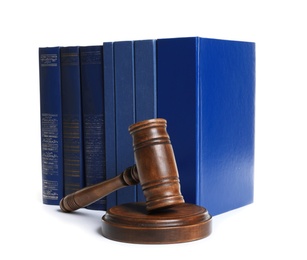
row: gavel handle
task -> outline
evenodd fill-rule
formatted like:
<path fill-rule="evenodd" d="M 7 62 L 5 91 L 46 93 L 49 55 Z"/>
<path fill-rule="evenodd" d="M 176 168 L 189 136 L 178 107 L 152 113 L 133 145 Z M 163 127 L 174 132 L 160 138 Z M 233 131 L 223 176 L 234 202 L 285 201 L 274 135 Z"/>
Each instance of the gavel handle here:
<path fill-rule="evenodd" d="M 137 166 L 133 165 L 125 170 L 119 175 L 113 178 L 103 182 L 84 188 L 73 193 L 68 195 L 61 199 L 60 203 L 60 207 L 63 212 L 71 212 L 80 208 L 86 207 L 87 206 L 115 191 L 126 186 L 135 185 L 139 183 L 139 180 L 136 167 Z"/>

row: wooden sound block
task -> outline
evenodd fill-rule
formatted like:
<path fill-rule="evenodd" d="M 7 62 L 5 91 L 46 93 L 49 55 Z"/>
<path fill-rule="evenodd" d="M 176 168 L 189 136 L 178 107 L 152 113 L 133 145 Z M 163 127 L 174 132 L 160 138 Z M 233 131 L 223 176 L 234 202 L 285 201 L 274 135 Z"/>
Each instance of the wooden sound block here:
<path fill-rule="evenodd" d="M 212 219 L 208 212 L 205 208 L 192 204 L 185 203 L 179 204 L 170 208 L 152 212 L 148 212 L 146 209 L 145 203 L 128 203 L 122 205 L 111 207 L 102 218 L 102 235 L 112 240 L 131 243 L 148 244 L 165 244 L 187 242 L 204 238 L 210 235 L 212 230 Z"/>

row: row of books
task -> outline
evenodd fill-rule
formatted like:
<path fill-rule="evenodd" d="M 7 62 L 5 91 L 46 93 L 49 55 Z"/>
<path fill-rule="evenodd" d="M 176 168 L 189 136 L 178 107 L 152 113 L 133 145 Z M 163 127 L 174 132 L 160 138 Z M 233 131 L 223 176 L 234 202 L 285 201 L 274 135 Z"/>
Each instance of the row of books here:
<path fill-rule="evenodd" d="M 206 207 L 212 216 L 249 204 L 253 202 L 255 83 L 255 43 L 195 37 L 172 38 L 128 41 L 105 42 L 98 46 L 62 47 L 39 47 L 41 114 L 43 203 L 58 205 L 61 198 L 85 186 L 91 185 L 114 177 L 128 167 L 134 164 L 132 141 L 127 129 L 131 124 L 147 119 L 159 117 L 167 119 L 168 125 L 167 130 L 171 138 L 179 173 L 182 193 L 186 202 L 193 203 Z M 87 207 L 93 209 L 106 210 L 113 206 L 130 202 L 145 201 L 140 185 L 123 188 Z"/>

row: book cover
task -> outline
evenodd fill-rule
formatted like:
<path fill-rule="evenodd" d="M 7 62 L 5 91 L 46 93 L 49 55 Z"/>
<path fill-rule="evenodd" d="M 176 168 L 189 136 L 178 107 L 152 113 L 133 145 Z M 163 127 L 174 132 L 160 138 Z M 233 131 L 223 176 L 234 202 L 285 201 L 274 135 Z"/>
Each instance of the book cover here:
<path fill-rule="evenodd" d="M 41 151 L 42 173 L 42 196 L 44 204 L 54 205 L 58 205 L 63 196 L 63 161 L 62 126 L 61 84 L 60 51 L 60 47 L 41 47 L 39 50 L 39 71 L 40 93 L 40 110 L 41 132 Z"/>
<path fill-rule="evenodd" d="M 232 41 L 194 37 L 187 38 L 157 39 L 157 83 L 158 117 L 165 118 L 168 122 L 168 131 L 172 141 L 181 182 L 181 189 L 186 202 L 195 203 L 205 207 L 213 216 L 249 204 L 253 202 L 254 133 L 255 57 L 255 44 L 251 42 Z"/>
<path fill-rule="evenodd" d="M 81 91 L 80 68 L 80 64 L 79 47 L 75 46 L 69 47 L 61 47 L 61 73 L 62 95 L 62 108 L 63 130 L 63 145 L 64 183 L 64 194 L 65 196 L 78 190 L 84 187 L 83 158 L 82 118 L 81 101 Z"/>
<path fill-rule="evenodd" d="M 135 90 L 136 122 L 154 118 L 158 117 L 157 116 L 157 108 L 156 77 L 156 40 L 148 39 L 150 40 L 140 40 L 134 41 L 135 63 Z M 145 201 L 142 189 L 140 185 L 137 185 L 137 201 Z"/>
<path fill-rule="evenodd" d="M 116 129 L 116 153 L 117 170 L 118 175 L 128 167 L 134 164 L 134 156 L 132 144 L 132 139 L 128 131 L 128 127 L 135 122 L 135 94 L 134 61 L 134 46 L 133 41 L 121 41 L 117 42 L 114 42 L 115 89 L 115 107 Z M 119 205 L 124 203 L 135 202 L 136 200 L 136 186 L 129 186 L 117 191 L 117 204 Z"/>
<path fill-rule="evenodd" d="M 117 173 L 116 141 L 115 102 L 115 87 L 114 48 L 113 42 L 103 42 L 103 58 L 104 80 L 104 99 L 105 121 L 105 144 L 106 166 L 106 179 L 108 180 L 116 177 Z M 116 205 L 117 199 L 116 192 L 114 192 L 109 194 L 106 198 L 106 208 L 108 209 Z"/>
<path fill-rule="evenodd" d="M 103 46 L 84 46 L 80 48 L 80 58 L 81 80 L 82 113 L 83 140 L 84 168 L 85 186 L 90 186 L 106 180 L 105 159 L 105 133 L 104 116 L 103 65 Z M 106 198 L 102 198 L 86 207 L 89 209 L 100 210 L 106 210 Z"/>

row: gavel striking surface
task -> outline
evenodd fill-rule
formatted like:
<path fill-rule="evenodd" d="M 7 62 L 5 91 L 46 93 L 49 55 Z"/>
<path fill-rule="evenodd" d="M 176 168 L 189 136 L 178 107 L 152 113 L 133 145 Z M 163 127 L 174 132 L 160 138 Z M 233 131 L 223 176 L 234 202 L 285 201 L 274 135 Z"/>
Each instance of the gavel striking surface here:
<path fill-rule="evenodd" d="M 192 204 L 185 203 L 179 204 L 167 209 L 163 209 L 151 212 L 147 212 L 145 203 L 138 202 L 140 203 L 130 203 L 124 204 L 110 208 L 102 218 L 102 235 L 112 240 L 123 242 L 143 244 L 166 244 L 188 242 L 204 238 L 210 235 L 212 230 L 212 224 L 211 217 L 205 208 Z"/>

